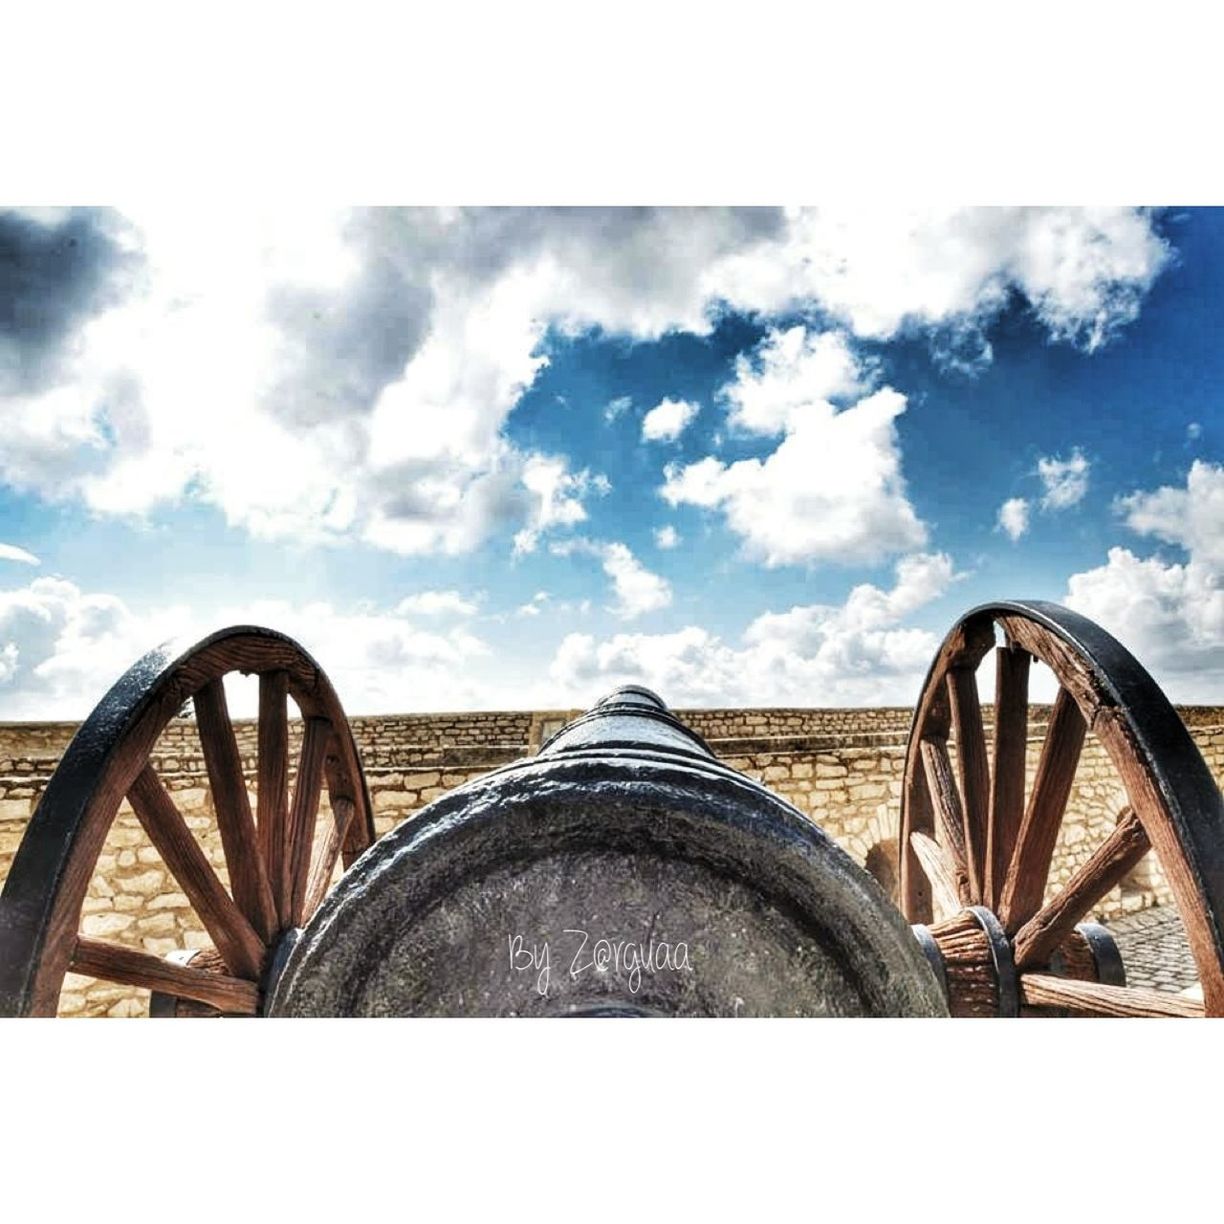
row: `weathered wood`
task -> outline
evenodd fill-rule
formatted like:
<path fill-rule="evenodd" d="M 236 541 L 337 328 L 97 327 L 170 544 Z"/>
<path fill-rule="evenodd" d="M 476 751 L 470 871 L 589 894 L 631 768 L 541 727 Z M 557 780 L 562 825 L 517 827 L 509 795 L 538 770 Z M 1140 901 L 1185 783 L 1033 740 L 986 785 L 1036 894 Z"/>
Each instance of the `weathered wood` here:
<path fill-rule="evenodd" d="M 1004 616 L 998 620 L 1010 644 L 1021 648 L 1047 665 L 1080 708 L 1086 721 L 1090 724 L 1101 703 L 1099 687 L 1088 660 L 1074 647 L 1049 631 L 1045 626 L 1018 616 Z"/>
<path fill-rule="evenodd" d="M 945 639 L 931 669 L 930 682 L 924 689 L 915 712 L 904 771 L 902 807 L 905 817 L 900 839 L 900 900 L 903 910 L 911 922 L 929 922 L 931 918 L 931 899 L 927 879 L 908 839 L 911 831 L 934 832 L 934 823 L 924 761 L 920 749 L 920 741 L 925 738 L 946 741 L 950 726 L 947 691 L 943 678 L 950 666 L 973 670 L 995 643 L 995 632 L 991 618 L 987 616 L 969 619 L 955 626 Z"/>
<path fill-rule="evenodd" d="M 291 895 L 281 890 L 285 875 L 282 861 L 287 839 L 289 747 L 288 704 L 289 673 L 280 670 L 259 675 L 259 694 L 257 804 L 257 824 L 259 845 L 272 889 L 279 926 L 285 926 L 289 922 L 292 905 Z"/>
<path fill-rule="evenodd" d="M 303 919 L 308 920 L 325 898 L 330 888 L 338 857 L 350 824 L 355 815 L 356 809 L 352 801 L 343 797 L 331 801 L 333 820 L 329 823 L 323 843 L 313 861 L 303 907 Z"/>
<path fill-rule="evenodd" d="M 1128 797 L 1151 842 L 1177 903 L 1187 939 L 1200 974 L 1208 1015 L 1224 1017 L 1224 955 L 1221 951 L 1216 918 L 1202 900 L 1202 889 L 1188 860 L 1181 833 L 1171 817 L 1166 800 L 1144 760 L 1144 751 L 1137 742 L 1125 714 L 1115 708 L 1102 708 L 1093 725 L 1094 733 L 1105 748 L 1123 781 Z"/>
<path fill-rule="evenodd" d="M 1077 923 L 1086 916 L 1090 908 L 1126 876 L 1151 848 L 1149 839 L 1133 810 L 1128 807 L 1124 810 L 1111 834 L 1073 875 L 1062 890 L 1017 932 L 1014 944 L 1014 954 L 1017 966 L 1022 968 L 1046 963 L 1054 950 L 1068 938 Z"/>
<path fill-rule="evenodd" d="M 1042 974 L 1022 973 L 1018 981 L 1024 1005 L 1035 1007 L 1057 1007 L 1087 1015 L 1129 1018 L 1157 1017 L 1188 1018 L 1203 1017 L 1203 1005 L 1177 994 L 1127 987 L 1117 987 Z"/>
<path fill-rule="evenodd" d="M 1087 727 L 1079 706 L 1066 689 L 1060 689 L 1052 712 L 1035 779 L 1004 885 L 999 907 L 999 916 L 1005 930 L 1012 933 L 1029 920 L 1041 905 L 1059 829 L 1074 778 Z"/>
<path fill-rule="evenodd" d="M 986 904 L 993 909 L 997 908 L 1010 862 L 1015 849 L 1024 812 L 1028 714 L 1028 682 L 1032 656 L 1023 650 L 1004 646 L 996 650 L 995 726 L 990 817 L 988 822 Z"/>
<path fill-rule="evenodd" d="M 160 733 L 194 695 L 231 672 L 261 673 L 280 669 L 288 673 L 290 694 L 305 716 L 323 718 L 339 730 L 342 771 L 357 808 L 341 853 L 347 864 L 374 840 L 373 822 L 359 756 L 337 696 L 326 676 L 297 644 L 267 630 L 236 627 L 210 636 L 187 652 L 172 646 L 148 653 L 114 685 L 68 749 L 32 818 L 4 885 L 4 900 L 12 903 L 4 933 L 5 955 L 0 970 L 0 1010 L 13 1015 L 55 1016 L 64 975 L 76 945 L 82 905 L 101 849 L 118 807 L 149 760 Z M 234 877 L 241 887 L 242 863 L 227 849 Z"/>
<path fill-rule="evenodd" d="M 925 833 L 915 831 L 910 834 L 910 842 L 930 885 L 932 896 L 942 911 L 941 917 L 946 918 L 955 914 L 963 907 L 957 883 L 955 867 L 942 847 Z"/>
<path fill-rule="evenodd" d="M 253 982 L 176 964 L 140 951 L 80 936 L 71 958 L 70 971 L 93 977 L 167 993 L 210 1005 L 230 1014 L 255 1015 L 259 1006 L 259 989 Z"/>
<path fill-rule="evenodd" d="M 306 719 L 289 821 L 285 867 L 287 874 L 282 875 L 282 887 L 290 897 L 289 925 L 302 926 L 310 869 L 312 843 L 322 786 L 324 763 L 332 730 L 330 724 L 320 719 Z"/>
<path fill-rule="evenodd" d="M 934 831 L 934 822 L 924 768 L 919 754 L 910 752 L 907 757 L 902 786 L 902 807 L 904 822 L 899 840 L 899 901 L 903 912 L 911 922 L 930 924 L 933 917 L 931 892 L 929 882 L 907 835 L 917 831 L 929 835 Z"/>
<path fill-rule="evenodd" d="M 971 895 L 964 839 L 964 825 L 959 798 L 945 744 L 935 739 L 923 739 L 920 749 L 931 801 L 940 838 L 953 863 L 958 893 L 964 904 L 970 904 Z"/>
<path fill-rule="evenodd" d="M 250 806 L 241 759 L 228 712 L 222 679 L 216 679 L 203 686 L 193 697 L 199 734 L 234 898 L 263 941 L 270 944 L 277 930 L 275 906 L 264 863 L 259 850 L 257 833 Z"/>
<path fill-rule="evenodd" d="M 947 678 L 951 717 L 956 742 L 966 860 L 972 902 L 977 904 L 985 900 L 987 831 L 990 785 L 987 751 L 975 672 L 966 668 L 953 668 Z"/>
<path fill-rule="evenodd" d="M 129 802 L 150 840 L 190 902 L 206 931 L 210 934 L 227 969 L 237 977 L 258 980 L 266 948 L 252 926 L 225 889 L 152 766 L 147 763 L 128 792 Z"/>
<path fill-rule="evenodd" d="M 971 912 L 962 911 L 929 928 L 943 958 L 950 1014 L 954 1017 L 993 1017 L 999 1014 L 999 987 L 989 937 Z"/>

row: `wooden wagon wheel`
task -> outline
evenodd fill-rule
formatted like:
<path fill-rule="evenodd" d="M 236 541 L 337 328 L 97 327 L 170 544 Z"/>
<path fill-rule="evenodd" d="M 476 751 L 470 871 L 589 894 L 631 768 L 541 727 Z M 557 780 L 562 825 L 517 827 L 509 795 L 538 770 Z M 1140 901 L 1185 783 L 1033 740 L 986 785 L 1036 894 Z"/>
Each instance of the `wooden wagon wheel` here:
<path fill-rule="evenodd" d="M 974 608 L 950 631 L 927 676 L 911 728 L 904 775 L 900 846 L 901 905 L 945 982 L 953 1015 L 1079 1014 L 1118 1016 L 1224 1015 L 1224 806 L 1219 789 L 1183 723 L 1152 678 L 1116 640 L 1082 616 L 1051 603 L 1006 602 Z M 1115 946 L 1104 928 L 1078 924 L 1150 852 L 1154 849 L 1175 899 L 1201 979 L 1204 1004 L 1168 993 L 1124 987 Z M 1129 798 L 1112 831 L 1051 898 L 1045 899 L 1051 863 L 1084 740 L 1090 730 L 1103 746 Z M 1030 792 L 1025 796 L 1029 669 L 1035 658 L 1049 667 L 1060 684 Z M 976 682 L 977 667 L 996 644 L 996 627 L 1004 639 L 996 654 L 996 709 L 993 760 L 989 755 Z M 942 919 L 932 926 L 933 902 Z"/>
<path fill-rule="evenodd" d="M 356 746 L 333 687 L 313 659 L 291 639 L 264 628 L 233 627 L 210 636 L 182 653 L 163 646 L 144 656 L 113 686 L 73 738 L 32 817 L 0 897 L 0 1015 L 54 1015 L 64 975 L 73 972 L 150 989 L 171 998 L 170 1014 L 260 1014 L 264 986 L 288 935 L 303 924 L 328 893 L 338 857 L 346 867 L 374 840 L 371 807 Z M 83 900 L 108 831 L 125 795 L 144 830 L 215 944 L 184 963 L 79 934 Z M 189 699 L 193 704 L 230 884 L 225 888 L 152 765 L 150 755 L 161 732 Z M 259 675 L 257 802 L 253 813 L 223 686 L 223 677 L 234 672 Z M 290 797 L 288 697 L 296 703 L 304 721 L 296 784 Z M 332 817 L 323 836 L 314 837 L 322 787 L 327 786 Z"/>

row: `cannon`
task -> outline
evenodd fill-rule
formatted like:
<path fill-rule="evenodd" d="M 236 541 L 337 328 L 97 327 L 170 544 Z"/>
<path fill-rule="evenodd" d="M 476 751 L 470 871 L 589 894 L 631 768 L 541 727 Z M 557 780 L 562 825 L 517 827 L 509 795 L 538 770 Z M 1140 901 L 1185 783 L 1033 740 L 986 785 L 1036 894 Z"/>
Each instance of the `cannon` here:
<path fill-rule="evenodd" d="M 446 793 L 378 841 L 359 751 L 330 681 L 299 645 L 267 628 L 229 628 L 184 651 L 163 647 L 141 658 L 111 689 L 73 738 L 31 819 L 0 897 L 0 1015 L 53 1015 L 67 972 L 149 989 L 151 1016 L 1055 1016 L 1224 1015 L 1224 801 L 1193 739 L 1157 685 L 1121 644 L 1083 617 L 1050 603 L 1005 602 L 972 609 L 949 632 L 920 690 L 906 751 L 899 818 L 898 905 L 804 813 L 725 763 L 649 689 L 620 687 L 529 756 Z M 81 932 L 82 902 L 108 831 L 124 799 L 196 914 L 211 946 L 157 955 Z M 1096 904 L 1150 852 L 1164 870 L 1198 969 L 1203 1000 L 1130 987 L 1109 929 L 1086 920 Z M 1050 882 L 1051 864 L 1081 750 L 1089 733 L 1104 747 L 1128 803 L 1066 881 Z M 224 854 L 225 872 L 215 869 L 151 762 L 158 735 L 191 702 Z M 223 679 L 235 671 L 259 677 L 255 802 L 226 704 Z M 1048 666 L 1059 687 L 1030 771 L 1029 671 Z M 992 655 L 996 676 L 992 736 L 978 699 L 977 673 Z M 297 769 L 290 771 L 290 702 L 303 719 Z"/>

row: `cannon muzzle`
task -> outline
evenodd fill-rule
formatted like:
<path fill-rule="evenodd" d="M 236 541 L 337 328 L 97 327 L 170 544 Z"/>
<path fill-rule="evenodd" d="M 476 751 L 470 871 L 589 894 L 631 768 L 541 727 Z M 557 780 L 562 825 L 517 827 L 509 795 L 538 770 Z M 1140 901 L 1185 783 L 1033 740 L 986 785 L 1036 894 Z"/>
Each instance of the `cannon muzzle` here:
<path fill-rule="evenodd" d="M 756 782 L 718 762 L 706 743 L 647 689 L 629 685 L 616 690 L 553 736 L 538 755 L 499 769 L 440 798 L 361 857 L 302 931 L 274 987 L 270 1015 L 598 1016 L 946 1015 L 942 991 L 909 927 L 870 877 L 800 812 Z"/>

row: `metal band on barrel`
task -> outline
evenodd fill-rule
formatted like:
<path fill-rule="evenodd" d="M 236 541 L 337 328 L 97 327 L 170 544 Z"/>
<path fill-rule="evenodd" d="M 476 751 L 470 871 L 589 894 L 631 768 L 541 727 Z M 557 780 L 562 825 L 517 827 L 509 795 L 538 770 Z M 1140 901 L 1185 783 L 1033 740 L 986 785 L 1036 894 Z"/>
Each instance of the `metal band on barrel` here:
<path fill-rule="evenodd" d="M 1076 929 L 1084 938 L 1094 959 L 1098 983 L 1120 987 L 1126 987 L 1126 973 L 1123 961 L 1114 939 L 1108 929 L 1097 923 L 1085 922 L 1077 925 Z"/>
<path fill-rule="evenodd" d="M 944 997 L 948 999 L 949 995 L 944 958 L 936 940 L 928 927 L 923 924 L 913 924 L 911 928 L 924 954 L 936 977 Z"/>
<path fill-rule="evenodd" d="M 1003 1017 L 1019 1017 L 1019 993 L 1015 965 L 1011 947 L 1004 929 L 991 911 L 982 906 L 970 906 L 967 911 L 972 914 L 988 937 L 996 975 L 998 998 L 998 1016 Z"/>

